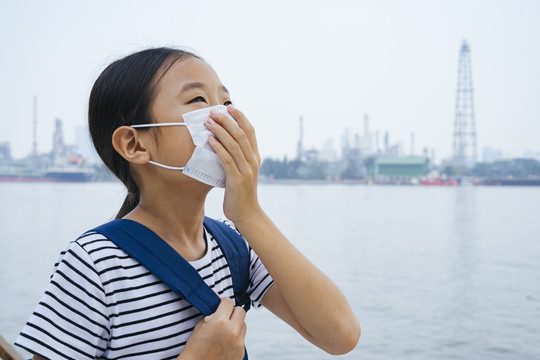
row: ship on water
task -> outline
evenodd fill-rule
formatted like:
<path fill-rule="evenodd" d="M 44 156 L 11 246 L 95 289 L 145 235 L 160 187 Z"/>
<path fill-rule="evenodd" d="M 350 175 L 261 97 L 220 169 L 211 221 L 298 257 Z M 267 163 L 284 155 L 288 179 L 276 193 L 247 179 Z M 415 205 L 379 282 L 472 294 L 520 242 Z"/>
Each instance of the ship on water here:
<path fill-rule="evenodd" d="M 62 167 L 50 168 L 42 170 L 33 168 L 32 166 L 23 165 L 19 164 L 10 166 L 0 166 L 0 182 L 85 182 L 93 180 L 95 172 L 93 168 L 68 165 Z"/>
<path fill-rule="evenodd" d="M 80 155 L 77 151 L 76 146 L 69 146 L 65 144 L 63 138 L 62 121 L 57 119 L 55 125 L 55 130 L 53 136 L 53 148 L 51 152 L 43 154 L 37 154 L 37 150 L 35 131 L 36 122 L 34 119 L 34 144 L 32 154 L 23 159 L 12 159 L 9 142 L 0 143 L 0 182 L 84 182 L 93 180 L 94 176 L 94 169 L 88 163 L 87 159 Z"/>

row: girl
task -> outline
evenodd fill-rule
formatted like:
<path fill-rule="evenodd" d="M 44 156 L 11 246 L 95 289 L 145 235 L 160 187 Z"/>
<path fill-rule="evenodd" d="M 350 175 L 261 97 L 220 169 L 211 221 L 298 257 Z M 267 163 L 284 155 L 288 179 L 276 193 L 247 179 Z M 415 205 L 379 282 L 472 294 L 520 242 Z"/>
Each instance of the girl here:
<path fill-rule="evenodd" d="M 180 125 L 182 114 L 219 105 L 226 106 L 226 114 L 213 109 L 203 124 L 210 133 L 208 144 L 217 155 L 226 175 L 223 212 L 250 245 L 250 282 L 248 293 L 254 307 L 264 306 L 290 325 L 309 341 L 331 354 L 343 354 L 355 348 L 360 335 L 360 327 L 347 301 L 339 289 L 291 244 L 262 210 L 257 199 L 257 183 L 260 161 L 254 129 L 242 112 L 232 106 L 230 95 L 212 68 L 197 55 L 176 49 L 158 48 L 138 52 L 113 63 L 105 69 L 93 86 L 89 104 L 89 127 L 96 150 L 106 165 L 127 187 L 128 195 L 117 217 L 132 220 L 150 229 L 173 248 L 196 269 L 204 280 L 222 298 L 216 313 L 204 318 L 193 306 L 181 299 L 153 274 L 104 236 L 95 232 L 87 233 L 69 245 L 61 255 L 44 296 L 15 343 L 33 353 L 36 359 L 241 359 L 244 355 L 245 311 L 233 303 L 231 272 L 220 248 L 203 226 L 205 198 L 212 187 L 204 176 L 189 176 L 180 170 L 193 158 L 196 147 L 190 129 Z"/>

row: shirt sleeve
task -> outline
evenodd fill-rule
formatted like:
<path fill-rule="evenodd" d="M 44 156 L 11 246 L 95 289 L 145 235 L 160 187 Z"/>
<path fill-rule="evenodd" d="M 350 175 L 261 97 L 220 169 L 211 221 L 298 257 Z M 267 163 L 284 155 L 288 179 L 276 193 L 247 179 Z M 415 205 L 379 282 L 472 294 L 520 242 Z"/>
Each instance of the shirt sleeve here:
<path fill-rule="evenodd" d="M 261 306 L 260 302 L 268 290 L 274 283 L 274 282 L 264 265 L 252 248 L 248 245 L 250 256 L 250 283 L 247 290 L 254 308 L 258 308 Z M 240 234 L 233 223 L 228 220 L 221 220 L 227 225 Z"/>
<path fill-rule="evenodd" d="M 78 242 L 74 241 L 70 243 L 66 250 L 62 252 L 53 272 L 50 282 L 41 300 L 16 340 L 15 344 L 34 354 L 51 359 L 94 359 L 100 357 L 107 347 L 110 335 L 110 328 L 105 293 L 97 270 L 90 256 Z"/>
<path fill-rule="evenodd" d="M 274 283 L 274 282 L 264 265 L 252 248 L 250 246 L 250 283 L 247 291 L 251 298 L 252 304 L 255 308 L 259 308 L 261 306 L 260 302 L 268 290 Z"/>

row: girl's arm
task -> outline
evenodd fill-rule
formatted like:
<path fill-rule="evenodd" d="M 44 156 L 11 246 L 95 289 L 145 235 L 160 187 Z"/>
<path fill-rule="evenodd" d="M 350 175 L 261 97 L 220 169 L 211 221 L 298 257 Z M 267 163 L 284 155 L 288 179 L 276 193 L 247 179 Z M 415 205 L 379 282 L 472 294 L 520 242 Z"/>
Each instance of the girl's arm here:
<path fill-rule="evenodd" d="M 262 301 L 263 305 L 285 321 L 311 342 L 328 352 L 334 354 L 341 354 L 351 351 L 357 344 L 360 334 L 360 326 L 350 306 L 339 288 L 294 247 L 273 223 L 260 207 L 257 197 L 257 181 L 260 162 L 254 130 L 244 115 L 230 105 L 228 111 L 238 121 L 238 126 L 223 114 L 211 113 L 211 120 L 206 125 L 216 138 L 210 137 L 210 144 L 220 158 L 227 174 L 224 204 L 224 213 L 236 226 L 260 258 L 274 280 L 275 284 L 268 291 Z"/>
<path fill-rule="evenodd" d="M 263 212 L 244 219 L 236 226 L 256 252 L 276 283 L 270 288 L 263 298 L 262 304 L 294 328 L 309 341 L 331 354 L 343 354 L 352 350 L 357 344 L 360 334 L 359 324 L 346 299 L 338 287 L 293 246 Z"/>

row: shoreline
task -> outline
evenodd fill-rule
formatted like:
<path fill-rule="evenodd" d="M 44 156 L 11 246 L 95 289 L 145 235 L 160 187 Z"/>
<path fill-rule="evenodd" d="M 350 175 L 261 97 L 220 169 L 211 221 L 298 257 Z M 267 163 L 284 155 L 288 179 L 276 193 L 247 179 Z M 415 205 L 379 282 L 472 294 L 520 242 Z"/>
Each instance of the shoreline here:
<path fill-rule="evenodd" d="M 405 180 L 387 181 L 360 179 L 323 180 L 297 179 L 259 179 L 259 184 L 280 185 L 331 185 L 335 184 L 342 185 L 362 185 L 371 186 L 375 185 L 384 186 L 405 186 L 438 187 L 488 186 L 489 187 L 506 187 L 510 186 L 515 187 L 533 187 L 540 186 L 540 179 L 483 179 L 475 183 L 467 181 L 453 185 L 451 184 L 427 184 L 415 183 Z"/>

